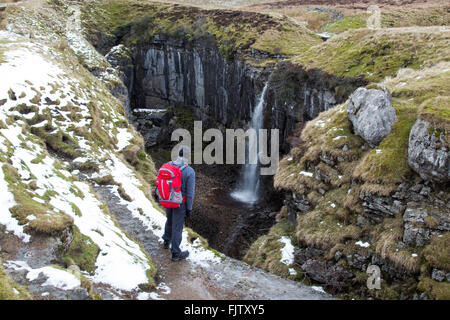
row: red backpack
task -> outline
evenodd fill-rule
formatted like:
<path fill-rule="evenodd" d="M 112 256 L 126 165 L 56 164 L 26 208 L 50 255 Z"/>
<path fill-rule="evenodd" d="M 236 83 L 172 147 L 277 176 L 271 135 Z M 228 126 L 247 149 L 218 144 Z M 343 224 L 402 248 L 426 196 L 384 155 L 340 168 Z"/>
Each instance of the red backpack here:
<path fill-rule="evenodd" d="M 183 166 L 179 167 L 175 165 L 171 162 L 168 162 L 161 167 L 158 172 L 158 175 L 156 179 L 156 192 L 158 196 L 161 205 L 166 208 L 178 208 L 181 203 L 185 202 L 185 198 L 181 193 L 182 177 L 181 171 L 189 165 L 186 162 Z"/>

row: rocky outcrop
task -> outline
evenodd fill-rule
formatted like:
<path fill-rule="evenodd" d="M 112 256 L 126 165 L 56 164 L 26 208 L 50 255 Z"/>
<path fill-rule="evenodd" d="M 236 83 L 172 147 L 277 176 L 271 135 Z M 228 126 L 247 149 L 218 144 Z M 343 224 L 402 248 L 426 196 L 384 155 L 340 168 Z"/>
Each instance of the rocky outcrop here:
<path fill-rule="evenodd" d="M 148 42 L 130 50 L 120 45 L 112 48 L 106 56 L 109 62 L 118 69 L 121 77 L 128 89 L 130 100 L 130 118 L 148 141 L 148 146 L 155 145 L 157 141 L 167 140 L 168 126 L 172 114 L 168 114 L 161 123 L 162 110 L 172 107 L 190 110 L 196 118 L 202 120 L 206 126 L 234 128 L 245 127 L 250 119 L 260 93 L 265 83 L 270 80 L 270 84 L 266 95 L 265 128 L 276 128 L 280 130 L 281 153 L 288 152 L 290 147 L 286 140 L 293 132 L 298 122 L 305 122 L 315 118 L 320 112 L 327 110 L 344 101 L 353 90 L 363 83 L 362 79 L 338 79 L 319 70 L 306 70 L 281 63 L 275 67 L 260 67 L 253 64 L 245 57 L 237 55 L 230 59 L 223 56 L 218 48 L 201 40 L 191 42 L 162 35 L 156 35 Z M 254 50 L 249 53 L 253 60 L 259 61 L 269 58 Z M 292 83 L 286 85 L 286 79 L 294 79 Z M 144 109 L 154 110 L 145 114 Z"/>
<path fill-rule="evenodd" d="M 297 214 L 299 211 L 303 213 L 307 211 L 308 210 L 310 206 L 310 202 L 309 201 L 305 195 L 298 196 L 295 192 L 291 192 L 293 193 L 286 193 L 285 198 L 283 202 L 287 209 L 288 219 L 289 223 L 293 224 L 291 225 L 296 225 Z"/>
<path fill-rule="evenodd" d="M 406 245 L 413 245 L 418 247 L 422 247 L 427 244 L 432 236 L 435 235 L 439 236 L 443 232 L 450 231 L 450 218 L 447 210 L 425 206 L 415 203 L 409 203 L 403 215 L 404 226 L 403 241 Z"/>
<path fill-rule="evenodd" d="M 315 86 L 313 79 L 308 79 L 297 88 L 298 91 L 295 94 L 295 98 L 281 98 L 276 95 L 275 88 L 269 89 L 268 102 L 272 106 L 270 118 L 271 120 L 270 127 L 280 129 L 280 134 L 281 148 L 283 152 L 287 152 L 290 146 L 286 144 L 286 140 L 292 135 L 296 126 L 299 122 L 303 123 L 309 120 L 316 118 L 320 112 L 327 110 L 337 105 L 338 101 L 330 88 Z"/>
<path fill-rule="evenodd" d="M 350 285 L 350 279 L 354 277 L 353 274 L 345 270 L 342 266 L 324 261 L 318 260 L 309 259 L 301 266 L 307 275 L 313 280 L 339 290 Z"/>
<path fill-rule="evenodd" d="M 351 96 L 347 108 L 349 119 L 352 123 L 355 134 L 360 136 L 372 146 L 376 146 L 391 132 L 393 123 L 396 121 L 396 114 L 395 110 L 392 106 L 392 97 L 387 90 L 368 89 L 360 87 Z"/>
<path fill-rule="evenodd" d="M 431 180 L 440 183 L 444 183 L 450 181 L 450 152 L 446 146 L 444 139 L 444 133 L 436 131 L 428 122 L 421 119 L 418 119 L 412 128 L 409 136 L 408 155 L 408 162 L 411 168 L 415 171 L 425 180 Z"/>
<path fill-rule="evenodd" d="M 345 77 L 338 77 L 329 74 L 318 69 L 306 69 L 301 66 L 295 65 L 289 62 L 280 62 L 271 75 L 271 85 L 268 91 L 266 99 L 271 108 L 267 110 L 270 123 L 266 123 L 266 127 L 276 128 L 280 130 L 280 148 L 282 153 L 287 153 L 290 149 L 289 137 L 293 135 L 295 129 L 299 123 L 305 123 L 310 120 L 315 119 L 320 113 L 329 109 L 345 101 L 351 93 L 358 87 L 365 84 L 364 79 Z"/>
<path fill-rule="evenodd" d="M 155 37 L 144 46 L 138 47 L 134 53 L 133 58 L 135 67 L 134 72 L 134 83 L 132 89 L 132 105 L 136 108 L 164 109 L 170 106 L 181 106 L 192 109 L 197 118 L 204 120 L 212 118 L 227 126 L 237 119 L 249 120 L 255 100 L 268 76 L 263 69 L 254 67 L 237 57 L 232 60 L 225 58 L 218 49 L 200 41 L 193 43 L 160 35 Z"/>
<path fill-rule="evenodd" d="M 446 273 L 442 270 L 437 269 L 433 269 L 431 277 L 434 280 L 440 282 L 447 280 L 449 283 L 450 281 L 450 273 Z"/>

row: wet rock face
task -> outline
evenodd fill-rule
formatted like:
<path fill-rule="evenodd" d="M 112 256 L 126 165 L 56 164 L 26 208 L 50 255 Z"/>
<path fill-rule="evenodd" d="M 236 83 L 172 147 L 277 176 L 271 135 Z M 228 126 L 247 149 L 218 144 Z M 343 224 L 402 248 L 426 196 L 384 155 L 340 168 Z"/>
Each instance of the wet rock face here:
<path fill-rule="evenodd" d="M 298 122 L 305 122 L 315 118 L 322 112 L 336 106 L 338 103 L 333 93 L 327 88 L 313 87 L 313 84 L 305 83 L 298 89 L 300 89 L 296 94 L 297 98 L 292 101 L 277 100 L 276 98 L 273 98 L 272 123 L 272 127 L 280 129 L 280 138 L 282 151 L 288 152 L 288 147 L 284 141 L 292 134 Z"/>
<path fill-rule="evenodd" d="M 318 69 L 306 70 L 301 67 L 285 62 L 280 62 L 271 75 L 271 85 L 268 91 L 266 99 L 268 104 L 271 108 L 267 110 L 270 123 L 266 123 L 266 127 L 276 128 L 280 130 L 280 148 L 283 153 L 288 152 L 290 148 L 289 144 L 286 140 L 292 135 L 298 123 L 303 123 L 317 117 L 319 113 L 328 110 L 345 101 L 350 93 L 363 84 L 363 80 L 350 78 L 337 77 L 326 73 Z"/>
<path fill-rule="evenodd" d="M 294 193 L 290 194 L 285 194 L 284 204 L 287 208 L 288 218 L 288 222 L 293 225 L 296 225 L 297 221 L 297 216 L 299 212 L 304 213 L 308 210 L 310 206 L 310 202 L 309 201 L 305 195 L 300 195 L 300 196 Z"/>
<path fill-rule="evenodd" d="M 229 59 L 223 56 L 213 44 L 201 40 L 193 43 L 161 35 L 157 35 L 147 43 L 139 47 L 129 55 L 126 49 L 114 47 L 107 56 L 109 62 L 119 67 L 130 96 L 131 109 L 165 109 L 170 106 L 187 108 L 192 111 L 196 119 L 212 122 L 214 127 L 227 128 L 243 127 L 250 119 L 260 93 L 266 82 L 270 79 L 270 85 L 267 91 L 264 127 L 280 129 L 280 151 L 285 154 L 290 148 L 286 140 L 293 132 L 298 122 L 304 122 L 315 118 L 319 113 L 342 103 L 355 88 L 363 84 L 359 79 L 340 79 L 317 70 L 313 71 L 306 71 L 302 69 L 285 70 L 281 63 L 274 68 L 270 67 L 265 68 L 252 65 L 240 56 Z M 162 140 L 166 133 L 163 126 L 154 123 L 138 131 L 154 140 Z M 294 73 L 295 82 L 287 85 L 292 92 L 279 94 L 280 83 L 284 88 L 284 83 L 272 75 L 278 71 L 281 77 L 292 78 L 285 74 Z M 258 60 L 270 58 L 252 49 L 252 60 Z M 336 87 L 336 83 L 340 83 L 345 89 Z M 136 122 L 141 120 L 141 115 L 136 115 Z M 270 56 L 275 59 L 284 57 Z"/>
<path fill-rule="evenodd" d="M 156 36 L 150 43 L 138 49 L 134 54 L 134 78 L 132 103 L 135 108 L 165 108 L 169 106 L 179 106 L 190 107 L 198 118 L 204 120 L 212 118 L 225 125 L 230 123 L 237 119 L 249 119 L 256 97 L 267 79 L 267 75 L 263 75 L 263 69 L 253 67 L 236 58 L 230 61 L 221 55 L 219 51 L 209 44 L 199 42 L 194 45 L 162 36 Z"/>
<path fill-rule="evenodd" d="M 301 248 L 295 251 L 294 254 L 294 262 L 298 264 L 298 265 L 302 265 L 307 261 L 313 258 L 322 256 L 324 252 L 322 250 L 310 247 L 305 247 L 307 248 Z"/>
<path fill-rule="evenodd" d="M 431 180 L 440 183 L 445 183 L 450 181 L 450 153 L 448 149 L 445 145 L 443 133 L 434 132 L 428 122 L 418 119 L 411 130 L 409 138 L 408 153 L 408 162 L 411 168 L 415 171 L 425 180 Z"/>
<path fill-rule="evenodd" d="M 368 89 L 360 87 L 354 92 L 350 98 L 347 108 L 349 119 L 352 123 L 355 134 L 360 136 L 372 146 L 378 145 L 391 131 L 393 124 L 396 120 L 396 114 L 395 110 L 392 106 L 392 98 L 388 90 Z"/>

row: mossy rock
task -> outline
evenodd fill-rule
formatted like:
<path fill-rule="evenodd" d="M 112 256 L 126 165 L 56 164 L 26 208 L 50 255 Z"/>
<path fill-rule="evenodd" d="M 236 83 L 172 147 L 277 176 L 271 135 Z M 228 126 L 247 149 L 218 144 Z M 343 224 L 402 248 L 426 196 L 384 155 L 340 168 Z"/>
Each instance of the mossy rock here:
<path fill-rule="evenodd" d="M 93 242 L 89 237 L 81 233 L 79 229 L 75 226 L 73 226 L 73 239 L 69 247 L 64 256 L 64 261 L 67 266 L 74 264 L 78 266 L 82 270 L 89 272 L 91 275 L 95 272 L 96 266 L 95 266 L 98 255 L 100 251 L 98 245 Z"/>
<path fill-rule="evenodd" d="M 284 235 L 290 238 L 292 243 L 296 243 L 295 232 L 295 226 L 289 224 L 283 213 L 280 213 L 280 217 L 284 217 L 271 228 L 268 234 L 260 237 L 251 245 L 243 259 L 247 263 L 283 277 L 290 277 L 289 266 L 281 262 L 281 250 L 285 245 L 279 241 Z M 285 206 L 282 210 L 286 210 Z"/>
<path fill-rule="evenodd" d="M 4 272 L 1 259 L 0 260 L 0 300 L 31 300 L 32 298 L 31 294 L 27 290 L 25 287 L 16 283 Z"/>
<path fill-rule="evenodd" d="M 450 300 L 450 283 L 448 282 L 438 282 L 433 280 L 429 278 L 423 277 L 420 281 L 418 286 L 419 290 L 420 290 L 427 293 L 432 299 L 441 300 Z"/>

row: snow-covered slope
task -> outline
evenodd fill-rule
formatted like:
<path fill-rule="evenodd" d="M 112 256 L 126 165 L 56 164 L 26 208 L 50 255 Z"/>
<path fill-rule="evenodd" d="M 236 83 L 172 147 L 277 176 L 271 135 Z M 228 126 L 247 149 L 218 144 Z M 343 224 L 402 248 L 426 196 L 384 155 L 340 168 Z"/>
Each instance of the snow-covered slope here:
<path fill-rule="evenodd" d="M 120 83 L 117 74 L 83 37 L 77 14 L 68 14 L 74 21 L 65 25 L 56 23 L 68 17 L 55 17 L 51 9 L 29 9 L 15 8 L 8 12 L 6 30 L 0 30 L 0 166 L 0 228 L 6 231 L 0 242 L 14 240 L 13 250 L 3 253 L 3 269 L 16 280 L 29 284 L 29 290 L 36 297 L 58 298 L 58 290 L 70 292 L 69 296 L 76 298 L 75 289 L 85 288 L 94 299 L 107 290 L 106 296 L 115 298 L 140 296 L 141 288 L 154 288 L 155 266 L 143 248 L 120 229 L 105 203 L 99 199 L 91 186 L 97 183 L 108 186 L 150 231 L 161 237 L 165 218 L 152 202 L 148 182 L 154 175 L 154 165 L 143 149 L 142 138 L 127 121 L 123 104 L 110 93 L 111 83 Z M 218 259 L 212 252 L 204 248 L 199 241 L 188 244 L 186 230 L 183 245 L 191 250 L 190 260 L 195 263 Z M 41 248 L 36 249 L 45 238 L 43 245 L 51 254 L 39 257 Z M 55 21 L 51 28 L 46 26 L 50 21 L 42 21 L 50 12 Z M 48 279 L 38 288 L 32 284 L 40 276 Z M 87 68 L 96 70 L 96 78 Z"/>

